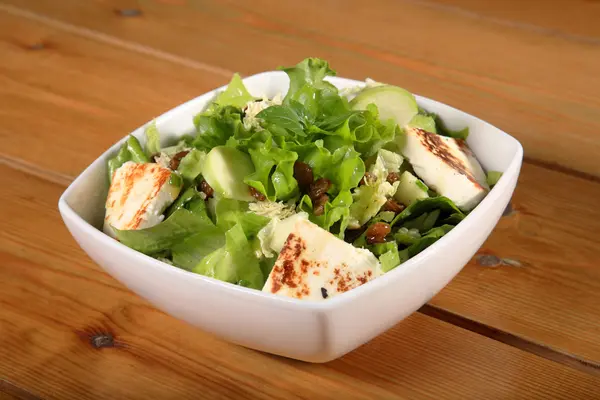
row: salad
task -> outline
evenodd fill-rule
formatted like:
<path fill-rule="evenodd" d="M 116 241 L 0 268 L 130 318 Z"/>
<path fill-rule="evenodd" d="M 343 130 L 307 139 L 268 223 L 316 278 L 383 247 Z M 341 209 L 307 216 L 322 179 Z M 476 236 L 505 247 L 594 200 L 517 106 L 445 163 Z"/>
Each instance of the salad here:
<path fill-rule="evenodd" d="M 269 98 L 249 93 L 238 74 L 193 120 L 197 131 L 164 148 L 155 122 L 145 128 L 145 145 L 131 135 L 116 155 L 108 161 L 109 183 L 104 232 L 130 247 L 175 267 L 239 285 L 299 299 L 322 300 L 341 294 L 389 272 L 422 251 L 453 229 L 485 196 L 502 174 L 492 171 L 486 174 L 465 141 L 469 129 L 449 130 L 438 116 L 419 107 L 413 95 L 402 88 L 369 80 L 357 87 L 339 90 L 325 78 L 336 74 L 323 59 L 307 58 L 295 66 L 281 69 L 290 77 L 289 92 Z"/>

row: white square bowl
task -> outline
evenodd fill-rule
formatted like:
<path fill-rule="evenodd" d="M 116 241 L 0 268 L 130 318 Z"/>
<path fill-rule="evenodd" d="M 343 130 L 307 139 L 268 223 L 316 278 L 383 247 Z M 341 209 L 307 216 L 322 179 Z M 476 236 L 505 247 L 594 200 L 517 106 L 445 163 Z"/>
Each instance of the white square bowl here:
<path fill-rule="evenodd" d="M 504 171 L 503 176 L 486 198 L 455 228 L 429 248 L 378 279 L 327 301 L 310 302 L 287 298 L 223 282 L 176 268 L 133 250 L 106 235 L 101 231 L 107 187 L 107 160 L 118 152 L 125 138 L 101 155 L 68 187 L 59 200 L 59 209 L 66 226 L 83 250 L 98 264 L 119 281 L 163 311 L 231 342 L 254 349 L 309 362 L 326 362 L 342 356 L 382 333 L 418 309 L 442 289 L 463 267 L 487 238 L 510 200 L 519 176 L 523 153 L 522 147 L 518 141 L 495 127 L 470 115 L 435 101 L 417 96 L 418 105 L 440 115 L 450 128 L 470 127 L 468 142 L 485 169 Z M 193 116 L 205 108 L 220 88 L 196 98 L 169 111 L 156 119 L 163 144 L 171 143 L 184 134 L 194 132 Z M 251 94 L 272 96 L 287 92 L 289 81 L 284 72 L 266 72 L 243 79 Z M 336 77 L 329 80 L 339 88 L 351 87 L 362 82 Z M 131 133 L 144 144 L 144 126 Z"/>

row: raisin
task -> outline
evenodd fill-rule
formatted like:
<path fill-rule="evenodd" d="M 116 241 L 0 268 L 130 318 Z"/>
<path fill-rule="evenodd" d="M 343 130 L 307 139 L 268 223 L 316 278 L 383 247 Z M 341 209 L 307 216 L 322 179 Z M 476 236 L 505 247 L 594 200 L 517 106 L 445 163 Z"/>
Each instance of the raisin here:
<path fill-rule="evenodd" d="M 328 191 L 332 184 L 328 179 L 324 178 L 320 178 L 312 183 L 309 188 L 309 196 L 313 202 L 318 199 Z"/>
<path fill-rule="evenodd" d="M 386 202 L 383 206 L 383 210 L 385 211 L 389 211 L 393 212 L 397 214 L 403 211 L 405 207 L 402 205 L 391 199 L 390 199 L 386 201 Z"/>
<path fill-rule="evenodd" d="M 324 214 L 325 204 L 329 201 L 329 197 L 325 194 L 320 194 L 322 195 L 313 200 L 313 212 L 315 216 L 319 216 Z"/>
<path fill-rule="evenodd" d="M 365 174 L 359 183 L 359 186 L 365 185 L 366 183 L 370 183 L 374 181 L 376 179 L 374 175 L 373 174 L 369 172 L 365 172 Z"/>
<path fill-rule="evenodd" d="M 212 197 L 214 194 L 214 190 L 205 180 L 201 180 L 203 181 L 199 184 L 200 188 L 199 190 L 203 192 L 207 197 L 208 198 Z"/>
<path fill-rule="evenodd" d="M 400 179 L 400 175 L 399 174 L 395 172 L 392 172 L 388 174 L 387 179 L 387 183 L 388 181 L 391 185 L 392 184 Z"/>
<path fill-rule="evenodd" d="M 386 223 L 381 222 L 377 222 L 368 228 L 365 234 L 366 241 L 368 244 L 381 243 L 385 242 L 385 237 L 390 233 L 391 229 L 390 225 Z"/>
<path fill-rule="evenodd" d="M 183 151 L 176 153 L 172 158 L 169 164 L 169 168 L 172 170 L 177 170 L 181 161 L 181 159 L 185 157 L 189 152 L 190 151 Z"/>
<path fill-rule="evenodd" d="M 255 198 L 260 201 L 262 201 L 266 200 L 266 199 L 265 195 L 258 191 L 258 190 L 251 186 L 249 186 L 249 190 L 251 195 Z"/>
<path fill-rule="evenodd" d="M 305 163 L 297 160 L 294 164 L 294 177 L 298 182 L 299 187 L 304 191 L 308 189 L 313 182 L 314 178 L 312 169 L 309 165 Z"/>

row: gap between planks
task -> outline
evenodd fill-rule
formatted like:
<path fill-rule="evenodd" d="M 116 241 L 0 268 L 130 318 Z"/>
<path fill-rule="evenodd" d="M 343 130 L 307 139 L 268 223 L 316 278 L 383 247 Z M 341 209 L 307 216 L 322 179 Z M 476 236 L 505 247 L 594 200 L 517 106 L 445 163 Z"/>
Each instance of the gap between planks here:
<path fill-rule="evenodd" d="M 41 400 L 41 398 L 33 394 L 27 390 L 20 387 L 0 377 L 0 398 L 5 398 L 1 395 L 3 394 L 7 395 L 9 399 L 32 400 Z"/>
<path fill-rule="evenodd" d="M 566 353 L 557 350 L 501 330 L 432 305 L 426 304 L 417 311 L 423 314 L 461 328 L 478 334 L 526 352 L 531 353 L 543 358 L 575 369 L 591 375 L 600 376 L 600 363 L 580 358 L 573 355 Z"/>
<path fill-rule="evenodd" d="M 511 334 L 430 305 L 425 305 L 418 311 L 424 314 L 519 349 L 591 374 L 600 375 L 600 364 L 580 359 Z M 9 5 L 0 4 L 0 10 L 12 15 L 18 16 L 39 22 L 70 33 L 104 43 L 191 68 L 209 72 L 229 78 L 234 72 L 226 69 L 210 65 L 136 43 L 127 41 L 93 30 L 77 26 Z M 552 30 L 538 27 L 533 25 L 483 16 L 476 13 L 451 6 L 447 6 L 420 0 L 403 0 L 405 1 L 456 13 L 460 13 L 473 18 L 484 19 L 496 23 L 534 31 L 548 35 L 562 37 L 566 39 L 589 43 L 600 44 L 600 40 L 577 35 L 559 34 Z M 37 177 L 64 187 L 68 186 L 74 177 L 66 174 L 62 174 L 46 170 L 26 161 L 0 154 L 0 164 L 5 164 L 11 168 Z M 523 162 L 568 175 L 595 182 L 600 182 L 600 177 L 541 160 L 525 157 Z M 3 380 L 2 389 L 15 386 Z"/>
<path fill-rule="evenodd" d="M 429 304 L 425 304 L 417 311 L 423 314 L 461 328 L 478 334 L 526 352 L 534 354 L 545 359 L 565 365 L 591 375 L 600 376 L 600 364 L 571 355 L 498 329 Z M 73 179 L 71 176 L 47 171 L 27 162 L 17 159 L 4 156 L 0 154 L 0 163 L 5 165 L 12 169 L 53 183 L 63 187 L 68 186 Z M 569 174 L 561 169 L 555 169 L 559 172 Z M 4 381 L 3 385 L 8 384 Z"/>
<path fill-rule="evenodd" d="M 193 60 L 136 43 L 124 40 L 90 29 L 70 24 L 7 4 L 0 4 L 0 10 L 12 15 L 21 17 L 39 22 L 55 28 L 64 31 L 89 39 L 149 56 L 191 68 L 210 72 L 228 78 L 235 72 Z M 525 157 L 524 162 L 584 179 L 600 183 L 600 177 L 546 161 Z M 18 160 L 10 160 L 18 164 L 17 169 L 22 169 L 18 166 L 37 169 L 33 174 L 54 182 L 66 185 L 73 177 L 40 170 L 34 166 L 30 165 Z M 418 0 L 402 0 L 422 5 L 428 7 L 456 8 L 426 1 Z M 457 8 L 457 11 L 478 15 L 473 12 Z M 490 17 L 478 16 L 478 18 L 488 18 Z"/>

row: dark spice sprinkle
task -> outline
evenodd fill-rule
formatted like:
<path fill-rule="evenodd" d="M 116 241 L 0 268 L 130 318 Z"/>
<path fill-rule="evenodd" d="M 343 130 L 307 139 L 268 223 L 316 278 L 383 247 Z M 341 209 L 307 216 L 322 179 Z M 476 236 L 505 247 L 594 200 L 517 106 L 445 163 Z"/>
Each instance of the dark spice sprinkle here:
<path fill-rule="evenodd" d="M 321 288 L 321 292 L 322 296 L 324 299 L 328 298 L 328 292 L 326 288 L 322 287 Z"/>

